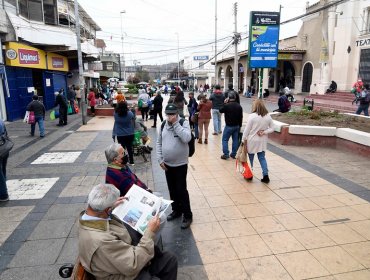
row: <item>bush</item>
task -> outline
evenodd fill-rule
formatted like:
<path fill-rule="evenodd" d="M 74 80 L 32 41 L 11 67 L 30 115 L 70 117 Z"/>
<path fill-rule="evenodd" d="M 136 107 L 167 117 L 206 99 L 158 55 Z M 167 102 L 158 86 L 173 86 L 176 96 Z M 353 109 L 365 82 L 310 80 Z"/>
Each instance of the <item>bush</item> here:
<path fill-rule="evenodd" d="M 306 118 L 318 120 L 325 117 L 338 118 L 340 118 L 344 116 L 340 115 L 338 111 L 330 112 L 325 111 L 321 110 L 317 110 L 311 111 L 306 108 L 303 107 L 302 110 L 298 111 L 292 111 L 287 113 L 289 116 L 306 117 Z"/>
<path fill-rule="evenodd" d="M 138 94 L 138 90 L 135 86 L 135 88 L 130 88 L 129 87 L 128 94 Z"/>
<path fill-rule="evenodd" d="M 136 85 L 135 84 L 127 84 L 123 87 L 130 89 L 132 89 L 136 88 Z"/>

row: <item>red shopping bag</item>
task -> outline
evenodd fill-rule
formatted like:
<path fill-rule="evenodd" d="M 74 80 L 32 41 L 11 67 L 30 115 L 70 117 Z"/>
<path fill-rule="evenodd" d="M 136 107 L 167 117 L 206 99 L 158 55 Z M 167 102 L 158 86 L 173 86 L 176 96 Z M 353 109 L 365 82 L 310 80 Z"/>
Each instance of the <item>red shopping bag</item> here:
<path fill-rule="evenodd" d="M 30 111 L 28 120 L 28 124 L 35 124 L 36 120 L 35 122 L 35 115 L 33 111 Z"/>
<path fill-rule="evenodd" d="M 243 175 L 244 179 L 250 180 L 253 179 L 253 174 L 248 164 L 248 162 L 239 162 L 237 159 L 236 164 L 236 168 L 237 172 L 241 173 Z"/>
<path fill-rule="evenodd" d="M 80 113 L 79 112 L 79 108 L 77 104 L 74 104 L 74 109 L 76 114 Z"/>

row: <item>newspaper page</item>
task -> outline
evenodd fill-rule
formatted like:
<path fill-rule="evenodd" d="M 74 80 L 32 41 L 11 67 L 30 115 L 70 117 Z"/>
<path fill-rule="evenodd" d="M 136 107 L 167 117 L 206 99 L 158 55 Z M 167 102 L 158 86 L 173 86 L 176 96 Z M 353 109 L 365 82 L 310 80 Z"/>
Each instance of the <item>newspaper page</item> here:
<path fill-rule="evenodd" d="M 157 214 L 161 217 L 172 202 L 171 200 L 167 200 L 162 198 L 163 197 L 158 197 L 134 184 L 130 189 L 125 196 L 129 200 L 125 200 L 124 202 L 114 209 L 112 213 L 124 222 L 140 233 L 143 234 L 148 224 L 149 220 Z"/>

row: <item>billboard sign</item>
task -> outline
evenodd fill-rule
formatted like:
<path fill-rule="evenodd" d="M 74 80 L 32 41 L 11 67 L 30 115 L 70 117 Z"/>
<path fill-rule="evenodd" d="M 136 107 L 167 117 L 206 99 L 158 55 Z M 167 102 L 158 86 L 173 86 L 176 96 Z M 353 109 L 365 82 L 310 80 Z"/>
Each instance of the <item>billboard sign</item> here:
<path fill-rule="evenodd" d="M 277 12 L 265 12 L 253 11 L 250 13 L 250 17 L 249 48 L 249 52 L 248 56 L 250 68 L 273 68 L 277 67 L 278 55 L 279 30 L 280 20 L 280 14 Z"/>
<path fill-rule="evenodd" d="M 208 60 L 209 58 L 209 56 L 208 55 L 205 55 L 201 56 L 194 56 L 193 59 L 196 60 Z"/>

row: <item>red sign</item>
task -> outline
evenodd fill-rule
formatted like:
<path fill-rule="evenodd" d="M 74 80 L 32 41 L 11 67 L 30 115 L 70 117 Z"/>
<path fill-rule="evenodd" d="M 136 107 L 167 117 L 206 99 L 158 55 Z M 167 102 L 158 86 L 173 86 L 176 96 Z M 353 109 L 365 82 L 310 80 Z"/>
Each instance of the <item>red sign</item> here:
<path fill-rule="evenodd" d="M 57 57 L 53 57 L 51 58 L 52 60 L 52 64 L 53 68 L 64 68 L 64 62 L 63 58 Z"/>
<path fill-rule="evenodd" d="M 38 51 L 32 50 L 22 49 L 18 49 L 19 60 L 19 64 L 39 64 L 39 60 L 40 60 Z"/>

